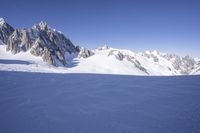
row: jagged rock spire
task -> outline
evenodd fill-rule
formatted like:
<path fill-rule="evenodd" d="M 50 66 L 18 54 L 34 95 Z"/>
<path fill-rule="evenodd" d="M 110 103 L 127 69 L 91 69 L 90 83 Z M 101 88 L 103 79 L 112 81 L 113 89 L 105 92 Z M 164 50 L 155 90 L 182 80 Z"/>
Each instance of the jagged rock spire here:
<path fill-rule="evenodd" d="M 39 26 L 41 30 L 45 30 L 49 27 L 47 23 L 48 22 L 42 21 L 39 23 Z"/>
<path fill-rule="evenodd" d="M 14 28 L 8 24 L 7 24 L 3 18 L 0 18 L 0 40 L 5 44 L 6 44 L 9 37 L 14 31 Z"/>
<path fill-rule="evenodd" d="M 0 18 L 0 25 L 4 25 L 5 24 L 5 20 L 2 18 Z"/>
<path fill-rule="evenodd" d="M 2 19 L 0 19 L 1 24 L 3 24 L 0 28 L 0 39 L 3 43 L 7 45 L 6 48 L 7 51 L 11 51 L 14 55 L 22 51 L 26 52 L 26 51 L 30 50 L 31 54 L 35 55 L 36 56 L 41 56 L 45 62 L 48 62 L 49 64 L 57 66 L 57 64 L 61 64 L 66 65 L 67 63 L 65 59 L 65 53 L 69 53 L 70 54 L 75 53 L 80 51 L 76 48 L 71 41 L 64 36 L 64 34 L 60 34 L 58 31 L 54 30 L 50 27 L 48 25 L 46 22 L 42 21 L 38 24 L 33 26 L 32 28 L 18 29 L 14 29 Z"/>
<path fill-rule="evenodd" d="M 49 29 L 50 28 L 47 23 L 48 22 L 42 21 L 38 24 L 34 24 L 32 28 L 34 29 L 45 30 Z"/>

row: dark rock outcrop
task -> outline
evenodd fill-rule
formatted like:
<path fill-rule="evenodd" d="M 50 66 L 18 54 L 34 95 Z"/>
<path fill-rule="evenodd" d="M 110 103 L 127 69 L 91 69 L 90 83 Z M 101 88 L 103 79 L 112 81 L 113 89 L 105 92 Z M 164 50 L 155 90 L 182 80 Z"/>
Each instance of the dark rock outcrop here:
<path fill-rule="evenodd" d="M 46 22 L 41 22 L 37 25 L 35 25 L 31 28 L 27 29 L 14 29 L 6 23 L 5 22 L 1 22 L 2 27 L 1 25 L 0 34 L 0 38 L 6 46 L 7 51 L 11 51 L 14 55 L 22 51 L 26 52 L 26 51 L 30 50 L 30 53 L 36 56 L 41 56 L 45 62 L 48 62 L 49 64 L 57 66 L 57 64 L 58 60 L 61 64 L 65 66 L 67 63 L 65 59 L 65 54 L 68 53 L 70 54 L 75 53 L 80 51 L 80 49 L 79 48 L 74 46 L 72 42 L 68 39 L 62 33 L 55 30 L 48 26 Z"/>
<path fill-rule="evenodd" d="M 14 32 L 14 28 L 5 22 L 3 18 L 0 18 L 0 39 L 4 44 L 8 42 L 7 41 L 10 35 Z"/>
<path fill-rule="evenodd" d="M 82 58 L 87 58 L 95 54 L 91 51 L 85 48 L 81 48 L 80 51 L 79 56 L 78 54 L 79 58 L 84 57 Z"/>
<path fill-rule="evenodd" d="M 110 47 L 106 45 L 101 46 L 103 47 L 98 47 L 97 50 L 108 50 Z"/>
<path fill-rule="evenodd" d="M 173 67 L 177 70 L 180 71 L 181 74 L 188 74 L 194 70 L 195 70 L 195 65 L 199 66 L 193 58 L 189 56 L 182 57 L 172 54 L 167 54 L 163 56 L 163 57 L 172 62 Z"/>
<path fill-rule="evenodd" d="M 146 69 L 140 65 L 142 64 L 132 56 L 131 56 L 127 54 L 125 54 L 117 50 L 110 50 L 109 54 L 107 55 L 110 56 L 115 56 L 115 58 L 119 60 L 120 61 L 121 61 L 125 59 L 130 62 L 134 64 L 135 67 L 149 75 L 149 72 L 148 74 L 147 69 Z"/>
<path fill-rule="evenodd" d="M 124 55 L 119 51 L 115 50 L 111 50 L 108 55 L 109 56 L 113 55 L 114 57 L 115 55 L 115 58 L 121 61 L 122 59 L 123 61 Z"/>

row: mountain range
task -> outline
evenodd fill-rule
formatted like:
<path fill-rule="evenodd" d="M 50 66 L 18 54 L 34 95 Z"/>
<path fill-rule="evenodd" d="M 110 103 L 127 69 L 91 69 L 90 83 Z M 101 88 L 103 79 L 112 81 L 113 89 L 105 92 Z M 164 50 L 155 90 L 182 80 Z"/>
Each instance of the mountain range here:
<path fill-rule="evenodd" d="M 187 75 L 200 74 L 200 59 L 187 56 L 182 57 L 174 54 L 169 54 L 156 51 L 147 51 L 139 53 L 134 52 L 129 50 L 119 49 L 112 48 L 106 45 L 105 45 L 94 50 L 90 50 L 84 47 L 76 46 L 62 33 L 50 27 L 47 23 L 42 21 L 38 24 L 34 25 L 30 28 L 17 29 L 8 24 L 3 18 L 0 18 L 0 70 L 17 71 L 44 72 L 71 73 L 91 73 L 114 74 L 142 75 Z"/>

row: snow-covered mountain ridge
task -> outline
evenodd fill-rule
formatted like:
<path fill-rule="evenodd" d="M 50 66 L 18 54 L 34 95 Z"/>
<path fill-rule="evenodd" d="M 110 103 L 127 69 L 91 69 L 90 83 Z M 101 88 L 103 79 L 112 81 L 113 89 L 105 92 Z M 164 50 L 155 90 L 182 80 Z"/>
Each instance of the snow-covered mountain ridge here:
<path fill-rule="evenodd" d="M 142 75 L 179 75 L 200 74 L 200 60 L 188 56 L 182 57 L 172 54 L 161 53 L 157 51 L 148 51 L 140 53 L 135 53 L 129 50 L 126 50 L 111 48 L 105 45 L 94 50 L 91 50 L 77 46 L 76 46 L 60 32 L 57 31 L 48 26 L 46 22 L 41 22 L 31 28 L 27 29 L 15 29 L 5 22 L 4 19 L 0 19 L 0 70 L 19 71 L 42 72 L 72 73 L 92 73 L 115 74 Z"/>

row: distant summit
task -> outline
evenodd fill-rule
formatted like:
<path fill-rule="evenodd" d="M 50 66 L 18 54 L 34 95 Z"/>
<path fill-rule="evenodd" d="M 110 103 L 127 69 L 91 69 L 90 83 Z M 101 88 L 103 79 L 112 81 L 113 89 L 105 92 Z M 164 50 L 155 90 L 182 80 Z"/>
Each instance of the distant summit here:
<path fill-rule="evenodd" d="M 33 27 L 33 29 L 46 30 L 50 29 L 49 25 L 46 23 L 48 22 L 42 21 L 38 24 L 33 25 L 32 29 Z"/>
<path fill-rule="evenodd" d="M 3 25 L 5 22 L 6 21 L 2 18 L 0 18 L 0 25 Z"/>
<path fill-rule="evenodd" d="M 135 53 L 129 50 L 125 50 L 112 48 L 107 45 L 104 45 L 94 50 L 90 50 L 86 48 L 75 46 L 65 35 L 58 31 L 50 27 L 45 21 L 41 21 L 40 23 L 35 25 L 31 28 L 21 29 L 16 29 L 11 26 L 2 18 L 0 18 L 0 40 L 1 48 L 0 59 L 7 57 L 8 53 L 12 53 L 13 54 L 8 56 L 19 60 L 27 59 L 27 53 L 31 55 L 28 61 L 33 60 L 37 66 L 30 68 L 26 68 L 31 65 L 23 65 L 22 68 L 25 67 L 23 70 L 25 69 L 29 71 L 40 70 L 42 71 L 47 69 L 48 67 L 43 68 L 37 67 L 41 62 L 36 61 L 32 56 L 40 58 L 49 65 L 56 66 L 61 66 L 68 69 L 66 71 L 93 73 L 122 74 L 141 75 L 181 75 L 196 74 L 200 74 L 200 59 L 195 59 L 189 56 L 182 57 L 172 54 L 168 54 L 162 53 L 158 51 L 148 51 L 141 53 Z M 5 63 L 3 69 L 11 68 L 16 65 L 5 67 Z M 7 51 L 11 52 L 3 52 L 5 47 Z M 20 54 L 20 58 L 18 58 L 16 54 Z M 60 69 L 57 67 L 58 71 Z"/>
<path fill-rule="evenodd" d="M 6 44 L 10 35 L 14 32 L 14 28 L 7 23 L 5 21 L 3 18 L 0 18 L 0 40 L 5 44 Z"/>
<path fill-rule="evenodd" d="M 65 66 L 67 63 L 64 54 L 67 52 L 71 54 L 74 53 L 79 52 L 79 49 L 76 48 L 71 41 L 64 36 L 64 35 L 59 32 L 55 31 L 50 28 L 46 22 L 42 21 L 38 24 L 33 26 L 32 28 L 26 29 L 15 29 L 5 22 L 3 18 L 2 19 L 1 17 L 0 38 L 5 45 L 7 45 L 6 47 L 7 51 L 11 51 L 14 55 L 22 51 L 25 52 L 30 50 L 30 53 L 36 56 L 41 56 L 45 62 L 48 62 L 49 64 L 57 66 L 59 64 L 61 64 Z"/>

